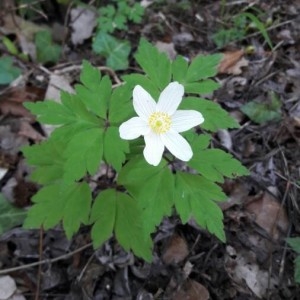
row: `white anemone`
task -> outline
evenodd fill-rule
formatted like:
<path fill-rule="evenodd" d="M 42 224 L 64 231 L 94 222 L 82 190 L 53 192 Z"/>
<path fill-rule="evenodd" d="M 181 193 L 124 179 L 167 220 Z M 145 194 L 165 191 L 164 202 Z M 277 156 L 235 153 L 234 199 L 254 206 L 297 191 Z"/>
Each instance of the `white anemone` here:
<path fill-rule="evenodd" d="M 127 140 L 135 139 L 142 135 L 145 141 L 144 156 L 147 162 L 152 165 L 156 166 L 160 163 L 165 147 L 176 157 L 183 161 L 189 161 L 192 157 L 193 153 L 190 144 L 178 133 L 186 131 L 204 122 L 204 118 L 200 112 L 193 110 L 177 110 L 184 94 L 184 86 L 176 82 L 171 82 L 161 93 L 157 103 L 155 101 L 148 92 L 138 85 L 133 89 L 133 106 L 138 116 L 132 118 L 121 124 L 119 130 L 121 138 Z"/>

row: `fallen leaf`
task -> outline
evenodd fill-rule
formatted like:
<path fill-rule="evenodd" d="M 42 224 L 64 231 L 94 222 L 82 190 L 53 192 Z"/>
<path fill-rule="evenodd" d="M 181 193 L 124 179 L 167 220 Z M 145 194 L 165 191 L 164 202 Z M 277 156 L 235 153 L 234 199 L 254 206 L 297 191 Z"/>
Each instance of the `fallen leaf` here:
<path fill-rule="evenodd" d="M 166 53 L 168 57 L 172 60 L 174 60 L 177 54 L 176 49 L 175 51 L 174 44 L 172 43 L 167 43 L 159 41 L 157 41 L 155 45 L 157 49 L 161 52 Z"/>
<path fill-rule="evenodd" d="M 39 132 L 34 129 L 30 123 L 26 120 L 21 120 L 20 127 L 18 134 L 21 136 L 23 136 L 28 138 L 36 142 L 39 142 L 43 140 L 44 138 Z"/>
<path fill-rule="evenodd" d="M 1 276 L 0 279 L 0 300 L 5 300 L 12 296 L 15 292 L 17 288 L 14 280 L 11 276 L 5 275 L 7 276 Z"/>
<path fill-rule="evenodd" d="M 92 35 L 94 27 L 97 25 L 96 15 L 94 11 L 87 9 L 83 7 L 76 7 L 78 8 L 73 8 L 71 11 L 71 21 L 70 25 L 73 30 L 71 37 L 72 43 L 75 45 L 82 44 L 84 40 L 90 38 Z"/>
<path fill-rule="evenodd" d="M 170 237 L 165 250 L 162 256 L 162 259 L 164 263 L 168 265 L 171 264 L 177 264 L 181 262 L 187 257 L 189 252 L 187 244 L 184 238 L 183 238 L 177 234 L 175 234 Z"/>
<path fill-rule="evenodd" d="M 271 290 L 278 283 L 278 279 L 272 277 L 270 278 L 268 271 L 261 270 L 256 262 L 256 258 L 254 253 L 249 251 L 241 251 L 237 252 L 233 247 L 227 245 L 226 249 L 225 260 L 225 268 L 228 274 L 236 285 L 236 288 L 241 292 L 249 294 L 248 290 L 255 294 L 258 298 L 263 298 L 266 294 L 268 290 L 268 286 Z"/>
<path fill-rule="evenodd" d="M 234 51 L 228 51 L 223 53 L 224 56 L 219 65 L 218 70 L 219 73 L 223 73 L 237 75 L 242 73 L 242 69 L 240 68 L 248 66 L 249 62 L 248 60 L 244 58 L 244 51 L 242 50 L 236 50 Z"/>
<path fill-rule="evenodd" d="M 201 284 L 199 282 L 189 279 L 188 280 L 184 282 L 184 283 L 178 290 L 174 292 L 171 298 L 173 300 L 208 300 L 210 297 L 208 290 Z"/>
<path fill-rule="evenodd" d="M 33 86 L 25 86 L 23 87 L 17 87 L 9 89 L 9 91 L 1 95 L 0 100 L 0 110 L 3 115 L 11 115 L 19 117 L 23 117 L 27 118 L 31 121 L 35 121 L 35 117 L 23 106 L 23 103 L 29 101 L 34 102 L 40 99 L 43 99 L 46 90 Z"/>
<path fill-rule="evenodd" d="M 281 204 L 271 194 L 267 192 L 263 192 L 256 196 L 251 199 L 245 206 L 245 210 L 253 216 L 254 222 L 268 233 L 272 239 L 277 240 L 279 239 L 279 237 L 286 234 L 289 224 L 288 218 L 285 210 Z"/>

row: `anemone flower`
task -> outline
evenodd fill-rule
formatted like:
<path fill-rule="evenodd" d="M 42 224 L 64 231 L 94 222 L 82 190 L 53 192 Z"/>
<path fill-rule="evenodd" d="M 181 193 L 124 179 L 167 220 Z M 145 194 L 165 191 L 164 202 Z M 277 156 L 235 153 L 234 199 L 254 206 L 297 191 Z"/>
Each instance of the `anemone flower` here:
<path fill-rule="evenodd" d="M 121 139 L 132 140 L 144 135 L 145 145 L 143 153 L 146 160 L 151 165 L 156 166 L 160 163 L 165 147 L 176 157 L 183 161 L 189 161 L 192 157 L 193 153 L 190 145 L 179 133 L 186 131 L 204 122 L 204 118 L 200 112 L 193 110 L 177 110 L 184 94 L 184 86 L 176 82 L 171 82 L 161 93 L 157 103 L 146 90 L 139 85 L 135 86 L 133 93 L 133 106 L 138 116 L 132 118 L 121 124 L 119 131 Z"/>

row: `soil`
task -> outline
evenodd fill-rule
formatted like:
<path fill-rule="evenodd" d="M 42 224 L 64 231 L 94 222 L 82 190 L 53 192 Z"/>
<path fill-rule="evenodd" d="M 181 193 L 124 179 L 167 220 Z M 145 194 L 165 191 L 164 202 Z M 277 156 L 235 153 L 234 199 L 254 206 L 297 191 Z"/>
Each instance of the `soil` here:
<path fill-rule="evenodd" d="M 218 103 L 240 122 L 241 128 L 233 130 L 221 130 L 213 138 L 214 147 L 222 148 L 235 156 L 251 171 L 252 175 L 234 180 L 226 180 L 222 187 L 229 199 L 221 204 L 227 240 L 225 244 L 191 221 L 183 226 L 176 215 L 164 219 L 154 236 L 153 263 L 147 263 L 122 249 L 113 237 L 99 249 L 93 250 L 88 227 L 83 227 L 69 242 L 60 226 L 48 231 L 38 230 L 26 230 L 19 226 L 9 229 L 0 236 L 0 275 L 8 274 L 15 280 L 19 294 L 27 299 L 136 299 L 140 300 L 161 299 L 234 300 L 261 299 L 300 299 L 300 286 L 294 281 L 294 261 L 296 255 L 287 244 L 286 238 L 299 236 L 300 230 L 300 21 L 300 1 L 246 1 L 180 1 L 150 1 L 141 24 L 129 23 L 128 30 L 117 30 L 114 35 L 121 39 L 130 41 L 132 50 L 129 69 L 114 72 L 115 79 L 137 68 L 132 58 L 142 35 L 171 57 L 179 53 L 189 60 L 199 54 L 224 53 L 226 58 L 215 80 L 221 83 L 221 88 L 208 98 Z M 79 64 L 82 59 L 88 59 L 93 65 L 105 66 L 105 59 L 91 51 L 92 36 L 77 46 L 71 43 L 70 10 L 76 6 L 74 0 L 64 5 L 55 0 L 43 1 L 38 0 L 39 6 L 28 5 L 27 15 L 22 16 L 18 7 L 21 1 L 6 1 L 1 4 L 0 28 L 9 28 L 3 22 L 5 15 L 14 14 L 40 26 L 57 26 L 57 40 L 63 47 L 63 54 L 57 63 L 47 63 L 42 67 L 34 60 L 27 61 L 8 52 L 4 45 L 0 46 L 1 53 L 13 57 L 15 64 L 22 68 L 24 75 L 21 82 L 15 86 L 1 86 L 0 149 L 0 167 L 8 170 L 1 181 L 1 190 L 17 207 L 26 208 L 31 205 L 31 198 L 40 187 L 28 180 L 29 168 L 23 158 L 20 146 L 44 140 L 44 129 L 22 105 L 25 100 L 44 99 L 51 72 Z M 246 20 L 246 26 L 238 25 L 244 33 L 234 32 L 232 40 L 216 42 L 215 33 L 233 28 L 233 20 L 242 13 L 251 11 L 259 16 L 273 45 L 272 50 L 266 38 L 253 22 Z M 263 104 L 267 117 L 273 112 L 272 102 L 276 98 L 279 104 L 278 117 L 260 122 L 243 110 L 244 105 L 253 101 Z M 14 28 L 2 34 L 9 37 L 20 47 L 20 39 Z M 68 75 L 71 85 L 77 81 L 79 69 L 75 68 Z M 85 1 L 88 7 L 94 7 L 99 1 Z M 100 1 L 102 5 L 112 1 Z"/>

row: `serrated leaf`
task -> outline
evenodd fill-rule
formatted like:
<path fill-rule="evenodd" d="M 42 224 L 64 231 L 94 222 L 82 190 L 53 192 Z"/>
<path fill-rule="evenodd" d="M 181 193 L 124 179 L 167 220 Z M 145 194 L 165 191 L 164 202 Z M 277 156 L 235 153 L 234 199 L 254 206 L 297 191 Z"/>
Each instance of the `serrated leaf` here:
<path fill-rule="evenodd" d="M 144 13 L 145 10 L 143 6 L 139 3 L 135 3 L 128 12 L 128 19 L 134 22 L 135 23 L 140 23 L 142 21 L 142 17 Z"/>
<path fill-rule="evenodd" d="M 4 233 L 10 229 L 23 223 L 24 220 L 27 214 L 27 211 L 23 209 L 18 208 L 12 205 L 9 201 L 5 199 L 3 195 L 0 192 L 0 236 Z"/>
<path fill-rule="evenodd" d="M 253 121 L 257 123 L 261 124 L 265 123 L 269 121 L 277 121 L 281 119 L 281 111 L 280 109 L 282 104 L 280 100 L 277 96 L 273 94 L 273 96 L 271 93 L 271 101 L 268 103 L 259 103 L 255 101 L 253 101 L 249 102 L 241 107 L 241 111 L 245 114 Z"/>
<path fill-rule="evenodd" d="M 13 62 L 12 58 L 4 56 L 0 58 L 0 84 L 8 84 L 10 83 L 17 78 L 21 74 L 21 70 L 18 68 L 13 66 Z"/>
<path fill-rule="evenodd" d="M 51 100 L 47 100 L 42 102 L 30 103 L 32 102 L 27 102 L 23 105 L 37 116 L 38 120 L 42 123 L 46 124 L 59 125 L 68 125 L 72 123 L 80 123 L 87 126 L 87 128 L 95 126 L 99 126 L 101 123 L 99 119 L 95 115 L 88 111 L 86 107 L 78 96 L 73 94 L 70 94 L 66 92 L 61 92 L 61 96 L 62 104 Z"/>
<path fill-rule="evenodd" d="M 290 247 L 292 247 L 293 251 L 298 252 L 296 253 L 300 254 L 300 237 L 295 237 L 297 238 L 288 238 L 287 241 Z"/>
<path fill-rule="evenodd" d="M 138 63 L 142 68 L 151 81 L 156 85 L 158 89 L 162 90 L 170 83 L 171 77 L 171 62 L 165 53 L 159 52 L 157 48 L 152 45 L 144 39 L 141 39 L 138 49 L 137 53 L 135 54 L 135 58 Z"/>
<path fill-rule="evenodd" d="M 83 63 L 83 69 L 80 76 L 80 79 L 83 85 L 76 85 L 75 89 L 78 95 L 87 108 L 100 117 L 104 119 L 107 117 L 108 101 L 111 95 L 112 91 L 112 84 L 108 76 L 101 78 L 101 74 L 98 69 L 91 66 L 92 65 L 85 61 Z"/>
<path fill-rule="evenodd" d="M 206 130 L 212 131 L 216 131 L 220 129 L 234 128 L 238 128 L 239 124 L 224 110 L 222 109 L 220 105 L 211 101 L 199 98 L 193 97 L 187 97 L 183 99 L 180 105 L 180 109 L 193 109 L 201 112 L 204 117 L 204 123 L 201 124 L 201 127 Z"/>
<path fill-rule="evenodd" d="M 78 231 L 81 223 L 87 224 L 91 205 L 91 193 L 88 184 L 84 182 L 80 183 L 74 183 L 66 185 L 59 183 L 43 187 L 38 193 L 33 196 L 32 200 L 35 204 L 29 209 L 27 217 L 24 223 L 24 228 L 38 228 L 42 226 L 46 229 L 52 228 L 61 221 L 63 221 L 63 226 L 67 236 L 70 239 L 72 235 Z"/>
<path fill-rule="evenodd" d="M 109 102 L 109 114 L 108 116 L 109 122 L 115 125 L 119 125 L 122 122 L 129 119 L 129 118 L 135 114 L 133 107 L 132 100 L 132 89 L 130 85 L 126 84 L 114 89 L 111 98 Z"/>
<path fill-rule="evenodd" d="M 155 228 L 161 221 L 164 216 L 170 215 L 173 204 L 174 177 L 166 165 L 166 162 L 161 162 L 158 167 L 153 167 L 146 163 L 145 160 L 138 157 L 129 161 L 120 171 L 118 179 L 118 183 L 125 186 L 132 196 L 138 201 L 139 205 L 143 211 L 143 215 L 145 230 L 149 233 L 153 232 Z"/>
<path fill-rule="evenodd" d="M 183 82 L 185 80 L 188 68 L 188 64 L 187 60 L 183 57 L 179 55 L 176 58 L 172 63 L 172 71 L 173 79 L 174 81 Z"/>
<path fill-rule="evenodd" d="M 129 142 L 120 138 L 119 129 L 118 127 L 108 127 L 105 133 L 104 138 L 104 157 L 107 163 L 112 165 L 115 169 L 117 171 L 121 170 L 122 164 L 125 160 L 126 156 L 125 154 L 129 152 Z"/>
<path fill-rule="evenodd" d="M 126 41 L 122 41 L 118 40 L 112 36 L 104 32 L 100 31 L 96 36 L 93 42 L 92 47 L 95 53 L 100 54 L 106 57 L 106 65 L 111 68 L 115 70 L 125 70 L 128 66 L 128 56 L 131 50 L 130 44 Z"/>
<path fill-rule="evenodd" d="M 92 229 L 92 234 L 94 246 L 97 247 L 107 239 L 112 233 L 114 231 L 117 239 L 121 246 L 127 251 L 131 249 L 136 255 L 141 257 L 147 261 L 151 261 L 151 241 L 149 235 L 145 235 L 142 225 L 141 212 L 137 205 L 136 201 L 132 198 L 124 193 L 112 189 L 108 189 L 100 193 L 97 197 L 92 208 L 91 218 L 91 222 L 95 222 Z"/>
<path fill-rule="evenodd" d="M 189 67 L 188 68 L 185 80 L 185 82 L 192 82 L 204 79 L 215 76 L 218 73 L 217 68 L 222 58 L 222 54 L 214 54 L 210 55 L 200 55 L 193 59 Z"/>
<path fill-rule="evenodd" d="M 139 85 L 143 87 L 153 98 L 154 99 L 158 99 L 160 92 L 159 90 L 153 82 L 149 78 L 144 75 L 140 74 L 132 74 L 128 75 L 125 75 L 121 78 L 133 89 L 137 85 Z"/>
<path fill-rule="evenodd" d="M 64 169 L 64 179 L 67 181 L 79 180 L 81 178 L 88 172 L 90 175 L 94 175 L 99 167 L 103 154 L 103 129 L 97 128 L 93 128 L 91 129 L 82 131 L 72 136 L 70 140 L 64 153 L 65 160 Z"/>
<path fill-rule="evenodd" d="M 220 87 L 220 84 L 212 80 L 208 79 L 200 82 L 196 82 L 188 83 L 184 84 L 185 92 L 188 93 L 200 94 L 202 95 L 211 93 L 216 90 Z"/>
<path fill-rule="evenodd" d="M 35 37 L 35 41 L 37 56 L 37 60 L 42 63 L 53 62 L 55 62 L 54 63 L 58 61 L 61 53 L 61 47 L 58 45 L 53 43 L 52 38 L 50 31 L 46 30 L 44 30 L 36 33 Z"/>
<path fill-rule="evenodd" d="M 187 222 L 192 217 L 194 217 L 196 221 L 201 227 L 206 228 L 211 233 L 216 235 L 221 241 L 225 241 L 225 236 L 223 228 L 223 216 L 222 211 L 218 205 L 213 201 L 221 201 L 227 198 L 219 186 L 203 177 L 188 173 L 178 172 L 176 173 L 175 196 L 175 207 L 180 216 L 183 223 Z"/>
<path fill-rule="evenodd" d="M 41 143 L 30 146 L 23 147 L 22 151 L 26 159 L 29 164 L 36 167 L 30 176 L 31 179 L 36 182 L 42 184 L 47 184 L 54 183 L 59 180 L 63 177 L 64 169 L 64 161 L 63 152 L 67 144 L 62 141 L 56 141 L 50 138 L 48 140 Z"/>
<path fill-rule="evenodd" d="M 196 170 L 208 179 L 212 181 L 223 183 L 224 181 L 224 177 L 233 178 L 240 176 L 244 176 L 249 175 L 249 171 L 237 160 L 232 157 L 232 155 L 225 152 L 219 149 L 205 149 L 203 150 L 193 149 L 194 154 L 192 158 L 188 163 L 188 165 Z"/>

